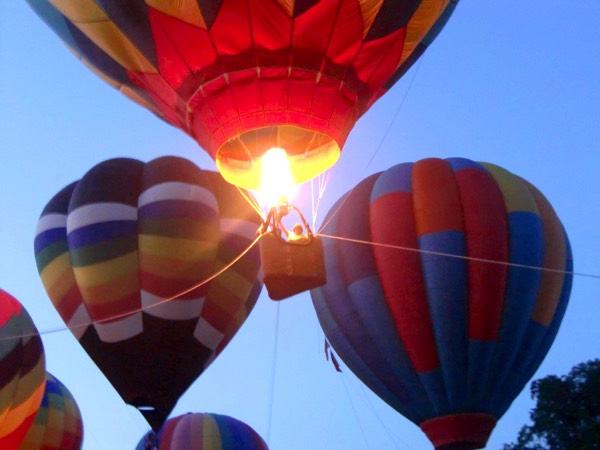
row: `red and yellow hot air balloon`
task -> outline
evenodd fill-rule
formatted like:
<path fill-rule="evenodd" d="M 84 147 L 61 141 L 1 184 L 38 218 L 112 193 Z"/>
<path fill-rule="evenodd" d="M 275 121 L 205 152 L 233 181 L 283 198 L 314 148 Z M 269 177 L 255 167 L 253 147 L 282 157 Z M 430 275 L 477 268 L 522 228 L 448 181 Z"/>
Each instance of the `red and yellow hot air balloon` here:
<path fill-rule="evenodd" d="M 0 449 L 16 450 L 32 423 L 41 403 L 45 385 L 45 359 L 43 345 L 37 330 L 31 318 L 19 301 L 5 291 L 0 288 Z"/>
<path fill-rule="evenodd" d="M 94 72 L 129 97 L 194 138 L 210 154 L 226 181 L 245 188 L 258 189 L 261 182 L 261 158 L 271 148 L 284 148 L 290 160 L 294 185 L 311 179 L 335 164 L 348 135 L 358 118 L 403 75 L 441 31 L 459 0 L 77 0 L 27 0 L 35 11 Z"/>
<path fill-rule="evenodd" d="M 153 448 L 157 450 L 268 450 L 267 444 L 255 430 L 245 423 L 232 417 L 220 414 L 208 413 L 187 413 L 168 420 L 157 435 L 148 434 L 141 439 L 135 450 L 144 450 L 148 448 Z"/>
<path fill-rule="evenodd" d="M 56 378 L 52 374 L 46 373 L 46 384 L 42 403 L 31 426 L 20 445 L 19 450 L 81 450 L 83 442 L 83 426 L 81 412 L 70 391 Z"/>
<path fill-rule="evenodd" d="M 495 165 L 460 158 L 430 159 L 401 164 L 363 180 L 330 210 L 322 233 L 352 240 L 324 239 L 328 284 L 311 292 L 318 317 L 329 341 L 351 370 L 375 393 L 422 429 L 437 449 L 462 450 L 484 447 L 493 427 L 538 368 L 555 338 L 568 302 L 572 280 L 572 258 L 567 236 L 552 206 L 536 188 L 523 179 Z"/>
<path fill-rule="evenodd" d="M 126 402 L 138 408 L 154 429 L 159 429 L 181 395 L 221 352 L 238 330 L 254 306 L 262 286 L 258 278 L 260 266 L 258 248 L 253 248 L 240 259 L 236 260 L 255 240 L 260 218 L 237 189 L 215 172 L 203 171 L 189 161 L 178 157 L 162 157 L 146 163 L 133 159 L 119 158 L 102 162 L 91 169 L 78 181 L 66 187 L 50 200 L 40 217 L 35 240 L 35 254 L 39 272 L 46 291 L 60 315 L 84 348 Z"/>

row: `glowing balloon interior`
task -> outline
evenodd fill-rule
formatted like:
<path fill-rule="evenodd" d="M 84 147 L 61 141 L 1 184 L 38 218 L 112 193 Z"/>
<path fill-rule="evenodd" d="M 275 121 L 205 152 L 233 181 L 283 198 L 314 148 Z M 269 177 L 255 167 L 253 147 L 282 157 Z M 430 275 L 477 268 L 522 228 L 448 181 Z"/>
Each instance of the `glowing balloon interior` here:
<path fill-rule="evenodd" d="M 297 187 L 293 183 L 293 178 L 291 170 L 291 164 L 286 151 L 279 148 L 271 148 L 261 157 L 261 185 L 260 190 L 256 193 L 259 201 L 263 205 L 267 207 L 277 206 L 281 201 L 286 201 L 291 200 L 297 191 Z"/>
<path fill-rule="evenodd" d="M 38 14 L 91 70 L 127 96 L 194 138 L 212 157 L 224 178 L 235 185 L 254 190 L 260 188 L 260 157 L 273 147 L 286 149 L 295 185 L 313 178 L 335 164 L 348 135 L 358 118 L 406 72 L 437 36 L 453 12 L 458 0 L 350 0 L 328 1 L 306 0 L 129 0 L 26 0 Z"/>

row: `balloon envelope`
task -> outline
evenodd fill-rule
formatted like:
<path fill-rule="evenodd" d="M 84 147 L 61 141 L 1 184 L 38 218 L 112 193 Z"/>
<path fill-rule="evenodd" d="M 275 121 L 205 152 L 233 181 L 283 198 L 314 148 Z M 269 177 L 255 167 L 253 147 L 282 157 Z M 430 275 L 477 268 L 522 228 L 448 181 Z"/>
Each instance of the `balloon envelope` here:
<path fill-rule="evenodd" d="M 260 186 L 260 157 L 272 147 L 285 148 L 292 162 L 292 171 L 296 184 L 314 177 L 336 163 L 348 134 L 359 117 L 402 76 L 443 28 L 459 0 L 178 0 L 90 0 L 74 2 L 70 0 L 27 0 L 35 11 L 94 72 L 129 97 L 193 137 L 217 163 L 219 170 L 228 181 L 245 188 L 256 189 Z"/>
<path fill-rule="evenodd" d="M 324 238 L 328 285 L 311 292 L 319 320 L 332 346 L 353 372 L 380 397 L 423 430 L 437 449 L 483 448 L 495 424 L 535 372 L 552 344 L 567 306 L 572 280 L 572 260 L 568 240 L 558 217 L 544 196 L 530 183 L 497 166 L 459 158 L 431 159 L 401 164 L 363 180 L 330 210 L 323 234 L 364 241 L 360 243 Z"/>
<path fill-rule="evenodd" d="M 242 253 L 254 240 L 260 219 L 236 188 L 225 182 L 217 173 L 204 171 L 182 158 L 162 157 L 145 164 L 137 160 L 120 158 L 100 163 L 85 174 L 82 179 L 66 187 L 47 204 L 39 220 L 35 243 L 36 260 L 42 281 L 50 298 L 65 322 L 87 352 L 126 402 L 139 408 L 155 430 L 160 427 L 180 396 L 217 356 L 232 338 L 254 306 L 262 285 L 256 280 L 260 265 L 258 250 L 254 248 L 230 268 L 211 281 L 205 282 Z"/>
<path fill-rule="evenodd" d="M 57 379 L 52 374 L 46 373 L 46 384 L 42 403 L 30 428 L 24 438 L 19 450 L 81 450 L 83 442 L 83 427 L 81 413 L 78 406 L 69 390 Z"/>
<path fill-rule="evenodd" d="M 12 296 L 0 288 L 0 448 L 8 450 L 17 449 L 30 426 L 37 412 L 43 397 L 45 382 L 45 359 L 43 345 L 38 332 L 30 316 L 20 303 Z"/>
<path fill-rule="evenodd" d="M 257 432 L 245 423 L 229 416 L 211 413 L 189 413 L 169 419 L 164 425 L 156 437 L 143 436 L 135 450 L 138 450 L 257 450 L 268 450 L 267 445 Z M 154 448 L 150 443 L 154 442 Z"/>

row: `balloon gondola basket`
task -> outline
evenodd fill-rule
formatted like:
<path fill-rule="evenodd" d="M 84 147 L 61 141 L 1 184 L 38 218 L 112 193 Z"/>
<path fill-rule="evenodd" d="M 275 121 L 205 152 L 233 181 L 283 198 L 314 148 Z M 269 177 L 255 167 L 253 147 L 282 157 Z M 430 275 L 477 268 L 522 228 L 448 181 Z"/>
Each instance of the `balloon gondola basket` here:
<path fill-rule="evenodd" d="M 308 224 L 300 212 L 294 207 L 286 204 L 272 208 L 262 228 L 262 236 L 260 242 L 260 251 L 263 273 L 263 281 L 269 296 L 273 300 L 282 300 L 304 291 L 324 285 L 326 281 L 326 275 L 322 240 L 317 236 L 313 235 Z M 287 231 L 281 222 L 281 217 L 287 214 L 290 209 L 296 210 L 302 220 L 304 226 L 297 224 L 292 232 Z"/>

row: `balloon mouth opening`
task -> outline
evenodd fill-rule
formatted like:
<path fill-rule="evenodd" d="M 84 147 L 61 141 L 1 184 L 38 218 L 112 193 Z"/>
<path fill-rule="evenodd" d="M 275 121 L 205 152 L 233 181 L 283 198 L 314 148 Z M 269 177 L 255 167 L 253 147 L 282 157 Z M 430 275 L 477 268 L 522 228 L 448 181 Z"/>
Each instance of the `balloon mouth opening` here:
<path fill-rule="evenodd" d="M 224 179 L 233 184 L 242 188 L 252 190 L 260 190 L 263 184 L 262 159 L 268 151 L 274 148 L 283 149 L 287 155 L 291 174 L 291 184 L 298 185 L 314 178 L 333 166 L 340 157 L 341 148 L 337 141 L 328 134 L 294 125 L 289 125 L 270 126 L 247 131 L 223 143 L 217 151 L 215 159 L 217 167 Z"/>
<path fill-rule="evenodd" d="M 497 420 L 494 416 L 483 413 L 464 413 L 444 416 L 431 419 L 421 423 L 420 427 L 427 436 L 434 446 L 436 450 L 444 450 L 449 449 L 471 450 L 484 448 L 496 424 Z"/>

